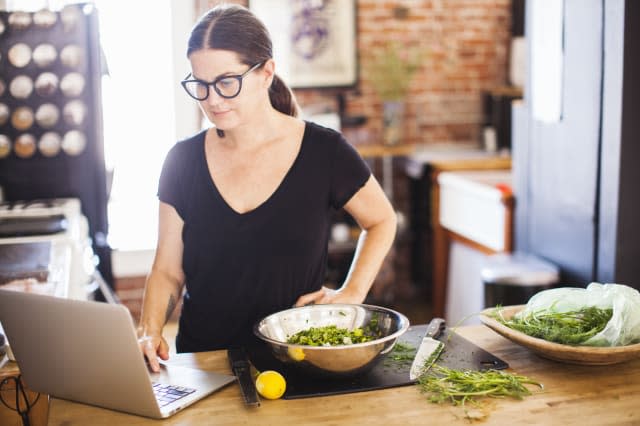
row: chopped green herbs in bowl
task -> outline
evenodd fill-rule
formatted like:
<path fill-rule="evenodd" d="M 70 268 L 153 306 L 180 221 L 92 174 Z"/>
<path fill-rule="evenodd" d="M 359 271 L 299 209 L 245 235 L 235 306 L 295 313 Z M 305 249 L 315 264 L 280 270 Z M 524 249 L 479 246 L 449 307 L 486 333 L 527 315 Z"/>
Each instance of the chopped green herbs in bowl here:
<path fill-rule="evenodd" d="M 315 346 L 329 346 L 348 345 L 367 342 L 372 340 L 376 337 L 371 334 L 365 334 L 364 330 L 359 327 L 352 330 L 345 328 L 339 328 L 335 325 L 330 325 L 321 327 L 312 327 L 306 330 L 303 330 L 289 337 L 287 342 L 293 344 Z"/>
<path fill-rule="evenodd" d="M 257 323 L 254 327 L 254 334 L 269 345 L 274 356 L 282 362 L 317 376 L 336 378 L 355 376 L 367 372 L 391 352 L 397 340 L 409 327 L 409 321 L 403 314 L 387 308 L 362 304 L 318 304 L 285 310 L 268 316 Z"/>

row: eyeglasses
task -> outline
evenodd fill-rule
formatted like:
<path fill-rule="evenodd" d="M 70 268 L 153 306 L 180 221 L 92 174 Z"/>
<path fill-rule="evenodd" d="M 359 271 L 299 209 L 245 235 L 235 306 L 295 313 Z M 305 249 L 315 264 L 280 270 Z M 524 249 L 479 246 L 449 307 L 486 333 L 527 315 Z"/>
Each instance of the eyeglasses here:
<path fill-rule="evenodd" d="M 199 101 L 207 100 L 209 93 L 209 89 L 211 85 L 217 94 L 222 98 L 229 99 L 236 97 L 241 92 L 243 78 L 250 73 L 264 64 L 264 62 L 259 62 L 251 67 L 241 75 L 230 75 L 220 76 L 211 82 L 207 82 L 197 79 L 189 79 L 191 72 L 181 83 L 186 92 L 193 98 Z"/>
<path fill-rule="evenodd" d="M 29 398 L 30 391 L 25 390 L 20 375 L 7 377 L 0 382 L 0 401 L 9 409 L 17 412 L 21 418 L 23 426 L 30 426 L 29 414 L 31 410 L 36 404 L 41 396 L 38 392 L 35 397 Z M 10 398 L 5 399 L 5 393 L 10 392 L 15 394 L 14 398 L 8 397 Z"/>

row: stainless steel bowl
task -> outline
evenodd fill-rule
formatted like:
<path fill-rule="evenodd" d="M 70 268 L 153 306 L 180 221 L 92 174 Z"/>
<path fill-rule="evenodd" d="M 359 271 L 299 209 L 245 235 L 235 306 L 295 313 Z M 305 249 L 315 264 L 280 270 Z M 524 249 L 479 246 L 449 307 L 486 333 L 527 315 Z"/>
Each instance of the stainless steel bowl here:
<path fill-rule="evenodd" d="M 364 373 L 371 369 L 392 350 L 397 340 L 409 327 L 409 320 L 403 314 L 387 308 L 362 304 L 319 304 L 285 310 L 266 317 L 254 325 L 254 334 L 269 345 L 275 357 L 282 362 L 314 375 L 333 378 L 350 377 Z M 371 327 L 376 329 L 378 337 L 369 342 L 336 346 L 312 346 L 292 344 L 287 343 L 288 338 L 294 334 L 312 327 L 322 327 L 334 325 L 340 328 L 354 329 Z"/>

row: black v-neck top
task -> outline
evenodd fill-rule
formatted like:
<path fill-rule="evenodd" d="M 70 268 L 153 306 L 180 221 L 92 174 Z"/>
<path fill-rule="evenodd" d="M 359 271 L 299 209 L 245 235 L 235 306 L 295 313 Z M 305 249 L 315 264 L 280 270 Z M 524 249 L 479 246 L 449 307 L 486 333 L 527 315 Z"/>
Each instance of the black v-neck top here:
<path fill-rule="evenodd" d="M 173 206 L 184 222 L 182 237 L 184 245 L 182 265 L 186 279 L 186 287 L 176 343 L 178 352 L 193 352 L 219 349 L 250 342 L 254 323 L 269 314 L 291 307 L 301 295 L 320 289 L 325 279 L 331 214 L 333 210 L 341 208 L 367 181 L 371 173 L 367 165 L 352 146 L 338 132 L 306 121 L 301 147 L 296 159 L 277 189 L 265 202 L 249 212 L 240 214 L 229 206 L 218 191 L 210 175 L 205 155 L 205 131 L 174 145 L 166 157 L 160 178 L 158 194 L 160 200 Z"/>

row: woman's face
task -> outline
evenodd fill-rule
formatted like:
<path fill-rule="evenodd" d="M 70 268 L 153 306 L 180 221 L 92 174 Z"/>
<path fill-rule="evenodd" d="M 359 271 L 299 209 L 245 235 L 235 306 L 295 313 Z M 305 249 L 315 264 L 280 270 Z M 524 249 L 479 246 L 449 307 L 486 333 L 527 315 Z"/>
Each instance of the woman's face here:
<path fill-rule="evenodd" d="M 272 79 L 269 71 L 272 65 L 253 70 L 242 78 L 240 93 L 235 97 L 228 99 L 221 96 L 214 90 L 213 85 L 209 86 L 209 96 L 199 104 L 203 112 L 216 127 L 221 130 L 232 130 L 242 124 L 246 124 L 250 118 L 255 116 L 263 102 L 268 102 L 268 88 Z M 192 53 L 189 58 L 191 64 L 193 78 L 207 82 L 212 82 L 222 76 L 240 76 L 249 70 L 250 66 L 240 62 L 237 54 L 231 51 L 212 49 L 204 49 Z M 222 81 L 218 86 L 224 90 Z"/>

